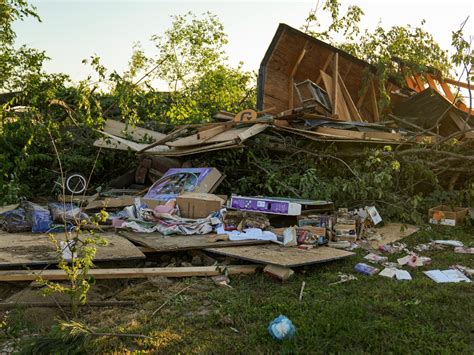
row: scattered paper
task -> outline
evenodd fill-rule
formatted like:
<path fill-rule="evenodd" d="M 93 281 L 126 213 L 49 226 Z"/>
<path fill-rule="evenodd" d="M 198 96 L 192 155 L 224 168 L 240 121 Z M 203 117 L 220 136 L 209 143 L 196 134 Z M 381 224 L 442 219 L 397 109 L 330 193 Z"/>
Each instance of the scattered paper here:
<path fill-rule="evenodd" d="M 395 277 L 398 280 L 412 280 L 412 278 L 409 272 L 404 270 L 396 270 Z"/>
<path fill-rule="evenodd" d="M 384 262 L 388 260 L 388 258 L 386 257 L 380 256 L 373 253 L 369 253 L 363 258 L 371 262 L 379 263 L 380 262 Z"/>
<path fill-rule="evenodd" d="M 394 278 L 398 280 L 412 280 L 412 278 L 409 272 L 407 271 L 394 268 L 389 268 L 387 267 L 379 273 L 379 275 L 391 278 Z"/>
<path fill-rule="evenodd" d="M 260 240 L 277 241 L 277 236 L 273 232 L 267 231 L 263 231 L 258 228 L 249 228 L 242 231 L 225 231 L 223 227 L 221 226 L 216 229 L 218 234 L 226 234 L 229 236 L 229 240 L 233 241 L 252 240 Z"/>
<path fill-rule="evenodd" d="M 407 265 L 411 267 L 417 267 L 425 265 L 431 263 L 431 258 L 418 256 L 415 254 L 411 254 L 413 255 L 408 255 L 402 258 L 397 259 L 399 265 Z"/>
<path fill-rule="evenodd" d="M 455 247 L 454 250 L 455 253 L 468 254 L 474 254 L 474 248 L 459 247 Z"/>
<path fill-rule="evenodd" d="M 382 221 L 382 219 L 375 206 L 369 206 L 371 207 L 367 207 L 366 209 L 374 225 L 376 225 Z"/>
<path fill-rule="evenodd" d="M 398 264 L 403 266 L 404 265 L 405 265 L 410 261 L 412 257 L 411 255 L 408 255 L 402 258 L 397 259 Z"/>
<path fill-rule="evenodd" d="M 471 282 L 471 280 L 465 276 L 462 272 L 456 269 L 452 270 L 436 270 L 424 271 L 425 274 L 434 281 L 438 283 L 450 283 L 467 282 Z"/>
<path fill-rule="evenodd" d="M 382 270 L 378 275 L 387 277 L 391 278 L 395 278 L 394 277 L 396 273 L 397 269 L 393 268 L 386 268 Z"/>

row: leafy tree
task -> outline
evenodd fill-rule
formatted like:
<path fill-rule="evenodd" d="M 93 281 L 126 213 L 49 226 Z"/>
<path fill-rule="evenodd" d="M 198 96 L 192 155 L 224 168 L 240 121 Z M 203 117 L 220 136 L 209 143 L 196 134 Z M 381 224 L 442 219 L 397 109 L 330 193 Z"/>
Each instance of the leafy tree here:
<path fill-rule="evenodd" d="M 337 47 L 350 53 L 357 57 L 370 63 L 376 67 L 380 85 L 381 99 L 380 105 L 383 107 L 388 105 L 388 96 L 383 83 L 389 76 L 398 81 L 402 84 L 402 74 L 398 62 L 402 62 L 406 65 L 405 69 L 414 73 L 425 71 L 430 67 L 440 72 L 442 76 L 449 76 L 454 68 L 452 63 L 449 59 L 448 51 L 442 49 L 431 35 L 422 28 L 424 21 L 422 21 L 420 27 L 407 26 L 396 26 L 386 29 L 380 24 L 372 31 L 367 30 L 361 32 L 360 25 L 363 14 L 362 9 L 356 6 L 349 6 L 345 14 L 341 14 L 341 3 L 337 0 L 325 0 L 322 6 L 316 8 L 310 12 L 303 27 L 306 33 L 326 41 Z M 314 28 L 320 29 L 325 15 L 330 17 L 330 24 L 325 30 L 317 32 Z M 345 36 L 342 40 L 336 37 L 339 32 Z"/>

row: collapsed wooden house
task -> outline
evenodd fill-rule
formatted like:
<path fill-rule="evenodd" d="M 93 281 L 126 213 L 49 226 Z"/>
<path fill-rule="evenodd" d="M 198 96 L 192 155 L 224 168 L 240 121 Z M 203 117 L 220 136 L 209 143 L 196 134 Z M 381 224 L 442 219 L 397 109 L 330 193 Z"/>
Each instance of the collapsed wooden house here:
<path fill-rule="evenodd" d="M 354 142 L 380 144 L 412 144 L 438 141 L 442 137 L 460 132 L 458 138 L 467 139 L 474 138 L 471 131 L 472 112 L 449 85 L 457 85 L 471 90 L 470 85 L 428 73 L 406 74 L 404 87 L 397 86 L 392 79 L 380 84 L 376 74 L 376 69 L 370 64 L 326 43 L 284 24 L 280 24 L 260 66 L 257 90 L 257 112 L 249 109 L 236 114 L 221 112 L 215 116 L 220 122 L 180 126 L 168 135 L 138 128 L 124 135 L 124 129 L 130 130 L 123 123 L 108 121 L 102 133 L 107 137 L 94 142 L 96 146 L 118 149 L 130 149 L 140 154 L 176 157 L 225 149 L 242 148 L 244 141 L 258 134 L 270 134 L 273 130 L 316 141 Z M 381 112 L 379 105 L 380 85 L 384 85 L 392 100 L 392 105 Z M 147 136 L 155 140 L 151 145 L 128 140 L 130 136 L 137 139 Z M 402 75 L 404 71 L 403 63 L 399 65 Z"/>
<path fill-rule="evenodd" d="M 305 106 L 309 102 L 301 102 L 308 99 L 303 92 L 309 81 L 311 86 L 323 87 L 328 96 L 331 103 L 331 118 L 347 121 L 379 122 L 379 118 L 377 82 L 375 76 L 370 74 L 375 72 L 375 68 L 363 61 L 326 43 L 284 24 L 280 24 L 272 41 L 262 61 L 259 72 L 257 94 L 257 108 L 275 114 L 301 106 Z"/>

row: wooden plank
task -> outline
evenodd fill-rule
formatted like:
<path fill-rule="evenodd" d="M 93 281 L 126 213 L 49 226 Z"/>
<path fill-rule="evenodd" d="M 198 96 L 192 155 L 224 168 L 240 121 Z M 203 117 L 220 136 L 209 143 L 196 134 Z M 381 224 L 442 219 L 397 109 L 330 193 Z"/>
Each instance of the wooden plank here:
<path fill-rule="evenodd" d="M 99 132 L 108 137 L 111 141 L 115 141 L 129 148 L 133 151 L 135 151 L 139 152 L 148 147 L 149 147 L 149 145 L 140 143 L 137 143 L 111 134 L 103 131 L 99 131 Z M 149 150 L 149 151 L 156 152 L 161 152 L 169 150 L 169 147 L 163 145 L 161 146 L 156 146 L 150 149 Z"/>
<path fill-rule="evenodd" d="M 215 236 L 215 234 L 205 235 L 181 236 L 182 235 L 168 236 L 164 236 L 158 233 L 136 233 L 125 231 L 119 231 L 120 235 L 136 243 L 149 248 L 156 252 L 166 252 L 199 249 L 205 249 L 210 247 L 219 248 L 239 246 L 268 244 L 268 241 L 251 240 L 237 241 L 209 241 L 209 237 Z"/>
<path fill-rule="evenodd" d="M 415 74 L 414 76 L 416 84 L 419 90 L 419 92 L 423 91 L 425 88 L 425 86 L 420 74 Z"/>
<path fill-rule="evenodd" d="M 424 76 L 428 83 L 429 87 L 439 92 L 438 88 L 431 74 L 425 73 Z"/>
<path fill-rule="evenodd" d="M 447 82 L 446 83 L 471 90 L 473 90 L 474 88 L 474 87 L 472 84 L 470 85 L 466 83 L 451 79 L 447 78 L 445 78 L 441 80 L 445 82 Z"/>
<path fill-rule="evenodd" d="M 342 250 L 326 247 L 320 247 L 307 250 L 299 249 L 296 247 L 283 247 L 273 244 L 269 245 L 257 246 L 248 246 L 224 248 L 220 249 L 214 248 L 206 249 L 207 251 L 218 254 L 258 263 L 277 265 L 287 267 L 294 267 L 312 264 L 327 262 L 347 257 L 354 255 L 354 253 Z"/>
<path fill-rule="evenodd" d="M 67 308 L 73 305 L 69 302 L 44 302 L 24 302 L 21 301 L 17 302 L 0 302 L 0 309 L 14 309 L 30 307 L 33 308 L 50 308 L 65 307 Z M 135 302 L 131 301 L 88 301 L 84 304 L 79 304 L 80 307 L 122 307 L 131 306 L 135 305 Z"/>
<path fill-rule="evenodd" d="M 138 153 L 142 153 L 145 151 L 150 151 L 151 149 L 155 149 L 155 147 L 159 146 L 174 139 L 182 134 L 182 132 L 186 131 L 188 128 L 187 126 L 183 126 L 176 129 L 169 134 L 155 142 L 142 148 L 138 151 Z"/>
<path fill-rule="evenodd" d="M 350 138 L 361 139 L 365 139 L 365 133 L 363 132 L 349 130 L 339 129 L 327 127 L 319 127 L 314 130 L 314 132 L 315 132 L 329 136 L 333 137 Z"/>
<path fill-rule="evenodd" d="M 363 121 L 358 110 L 353 101 L 341 76 L 338 73 L 338 80 L 340 88 L 340 90 L 345 101 L 348 109 L 350 113 L 351 117 L 352 120 L 361 122 Z"/>
<path fill-rule="evenodd" d="M 203 142 L 231 128 L 233 124 L 220 124 L 220 125 L 213 127 L 211 127 L 205 130 L 201 131 L 197 133 L 197 138 Z"/>
<path fill-rule="evenodd" d="M 442 81 L 439 81 L 440 84 L 446 98 L 453 104 L 455 103 L 455 98 L 449 86 L 446 82 Z"/>
<path fill-rule="evenodd" d="M 223 142 L 234 141 L 238 138 L 239 135 L 250 128 L 247 125 L 246 127 L 234 128 L 220 133 L 209 139 L 205 142 L 206 144 L 215 143 L 219 143 Z M 198 138 L 197 134 L 193 134 L 193 135 L 181 138 L 175 141 L 170 142 L 166 143 L 167 146 L 172 147 L 180 148 L 200 145 L 204 143 Z"/>
<path fill-rule="evenodd" d="M 244 147 L 244 146 L 234 141 L 230 141 L 228 142 L 217 143 L 209 145 L 201 146 L 196 148 L 188 149 L 185 148 L 181 149 L 173 149 L 169 151 L 163 152 L 155 152 L 147 153 L 147 155 L 151 155 L 172 156 L 176 156 L 176 157 L 195 154 L 220 150 L 229 149 L 240 148 Z"/>
<path fill-rule="evenodd" d="M 108 119 L 105 124 L 104 131 L 111 134 L 119 137 L 126 138 L 130 137 L 136 140 L 141 140 L 147 137 L 152 138 L 156 140 L 160 139 L 166 136 L 165 134 L 158 132 L 138 127 L 133 127 L 130 125 L 127 126 L 125 123 L 119 121 Z"/>
<path fill-rule="evenodd" d="M 338 104 L 338 79 L 339 75 L 338 66 L 338 53 L 335 53 L 333 64 L 332 91 L 332 96 L 333 100 L 332 111 L 333 116 L 337 116 L 339 115 Z"/>
<path fill-rule="evenodd" d="M 335 55 L 334 52 L 331 52 L 328 56 L 325 62 L 324 63 L 323 67 L 320 69 L 325 73 L 329 65 L 333 59 L 334 55 Z M 315 82 L 318 86 L 322 79 L 322 77 L 321 73 L 319 73 L 317 78 Z"/>
<path fill-rule="evenodd" d="M 402 135 L 400 133 L 382 132 L 364 132 L 366 140 L 367 139 L 378 139 L 386 141 L 386 140 L 390 140 L 399 141 L 402 139 Z"/>
<path fill-rule="evenodd" d="M 413 79 L 409 76 L 405 76 L 405 81 L 407 84 L 408 88 L 417 92 L 420 92 L 417 88 L 416 84 Z"/>
<path fill-rule="evenodd" d="M 267 124 L 255 124 L 250 127 L 250 128 L 238 135 L 238 137 L 240 140 L 242 142 L 252 137 L 253 136 L 258 134 L 262 132 L 267 128 L 270 126 Z"/>
<path fill-rule="evenodd" d="M 350 122 L 350 115 L 346 105 L 345 102 L 342 97 L 342 92 L 341 94 L 339 90 L 338 92 L 340 93 L 337 98 L 338 102 L 337 101 L 338 111 L 338 116 L 333 118 L 335 118 L 339 120 L 349 120 Z M 334 93 L 333 86 L 333 78 L 325 72 L 321 71 L 321 75 L 323 79 L 323 82 L 327 92 L 328 92 L 329 98 L 331 102 L 331 105 L 334 105 L 334 97 L 331 95 Z"/>
<path fill-rule="evenodd" d="M 58 261 L 56 251 L 47 235 L 43 234 L 25 233 L 8 233 L 0 232 L 0 267 L 4 267 L 32 265 L 57 264 Z M 109 241 L 108 246 L 97 246 L 97 252 L 93 262 L 105 261 L 145 259 L 145 255 L 127 239 L 112 233 L 96 233 L 101 237 Z M 65 240 L 65 233 L 58 233 L 55 237 L 59 240 Z"/>
<path fill-rule="evenodd" d="M 376 122 L 380 122 L 380 120 L 378 106 L 375 88 L 375 86 L 373 80 L 370 84 L 370 89 L 371 93 L 370 94 L 371 104 L 373 116 L 373 121 Z"/>
<path fill-rule="evenodd" d="M 145 278 L 159 276 L 172 278 L 191 277 L 204 277 L 221 275 L 222 271 L 216 266 L 201 266 L 199 267 L 180 267 L 158 268 L 131 268 L 109 269 L 91 269 L 88 274 L 96 279 L 116 279 Z M 0 281 L 8 282 L 17 281 L 34 281 L 41 277 L 45 280 L 67 280 L 67 276 L 63 270 L 10 270 L 8 271 L 0 271 Z M 240 274 L 253 274 L 257 270 L 258 266 L 254 265 L 230 265 L 226 267 L 226 271 L 229 275 Z"/>

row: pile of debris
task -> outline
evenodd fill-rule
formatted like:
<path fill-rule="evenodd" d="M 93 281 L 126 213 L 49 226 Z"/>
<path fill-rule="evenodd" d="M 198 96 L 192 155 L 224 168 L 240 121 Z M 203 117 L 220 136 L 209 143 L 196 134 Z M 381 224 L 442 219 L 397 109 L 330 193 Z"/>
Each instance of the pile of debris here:
<path fill-rule="evenodd" d="M 179 157 L 234 148 L 245 148 L 255 135 L 266 135 L 273 149 L 292 153 L 284 143 L 288 136 L 311 141 L 344 143 L 379 144 L 409 147 L 415 144 L 436 145 L 454 137 L 466 141 L 472 140 L 472 112 L 448 85 L 456 85 L 471 89 L 469 85 L 442 78 L 432 73 L 406 75 L 406 88 L 389 81 L 380 84 L 371 65 L 288 26 L 281 24 L 261 64 L 258 83 L 258 111 L 250 109 L 237 113 L 219 112 L 212 123 L 180 126 L 170 133 L 165 134 L 142 128 L 131 128 L 118 121 L 107 120 L 102 133 L 104 137 L 95 141 L 95 146 L 136 152 L 141 160 L 138 168 L 111 182 L 117 189 L 90 196 L 78 195 L 62 196 L 59 203 L 52 203 L 46 208 L 27 202 L 4 208 L 0 217 L 2 228 L 15 234 L 1 234 L 0 266 L 43 265 L 57 262 L 55 251 L 44 234 L 42 239 L 30 233 L 58 233 L 60 241 L 68 241 L 68 234 L 79 226 L 83 229 L 98 229 L 110 242 L 108 246 L 99 246 L 95 261 L 128 260 L 146 260 L 145 254 L 187 251 L 215 261 L 241 260 L 242 264 L 226 266 L 230 273 L 253 273 L 257 267 L 244 262 L 268 265 L 265 272 L 284 280 L 292 274 L 291 268 L 349 257 L 361 238 L 378 238 L 373 228 L 382 221 L 375 207 L 369 206 L 358 210 L 338 209 L 329 201 L 253 196 L 225 196 L 213 194 L 224 178 L 217 168 L 185 166 Z M 196 263 L 184 266 L 123 269 L 94 269 L 91 274 L 97 278 L 144 277 L 158 275 L 170 277 L 219 275 L 219 265 Z M 439 206 L 430 212 L 430 217 L 435 223 L 456 224 L 466 215 L 468 209 L 454 210 Z M 0 280 L 34 280 L 38 275 L 37 271 L 16 270 L 0 273 Z M 378 104 L 380 96 L 376 88 L 384 84 L 392 99 L 392 107 L 381 109 Z M 98 226 L 90 223 L 91 216 L 105 210 L 107 214 L 106 223 Z M 42 270 L 42 277 L 57 279 L 66 276 L 57 270 Z M 409 265 L 424 264 L 427 260 L 410 255 L 404 262 Z M 407 279 L 407 274 L 392 268 L 382 274 Z M 357 271 L 373 275 L 374 269 L 358 263 Z M 377 262 L 387 262 L 383 257 L 373 254 L 366 259 Z M 131 182 L 138 184 L 138 189 L 122 189 Z M 64 243 L 64 255 L 71 255 L 69 243 Z M 381 121 L 381 115 L 391 117 L 391 121 Z M 459 157 L 451 155 L 449 162 L 457 162 Z M 150 180 L 153 186 L 143 188 Z"/>

